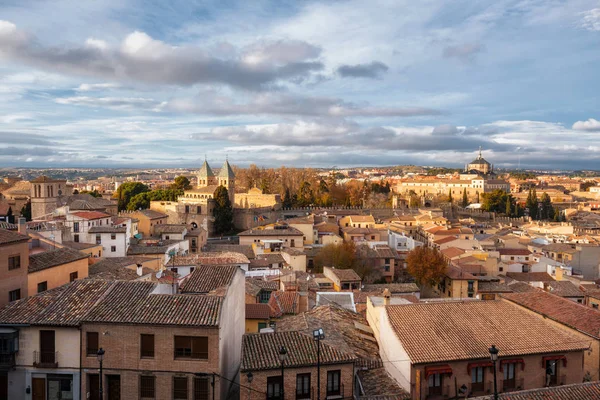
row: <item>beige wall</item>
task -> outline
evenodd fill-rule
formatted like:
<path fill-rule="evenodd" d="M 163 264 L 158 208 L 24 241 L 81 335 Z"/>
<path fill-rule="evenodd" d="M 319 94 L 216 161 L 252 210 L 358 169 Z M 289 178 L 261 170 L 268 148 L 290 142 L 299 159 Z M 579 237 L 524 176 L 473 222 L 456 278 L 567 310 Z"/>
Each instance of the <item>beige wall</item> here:
<path fill-rule="evenodd" d="M 46 327 L 31 326 L 19 329 L 19 350 L 16 361 L 17 365 L 29 366 L 33 365 L 34 357 L 34 352 L 40 350 L 40 330 L 47 330 L 55 331 L 55 347 L 57 354 L 58 368 L 79 368 L 80 364 L 79 352 L 78 352 L 80 336 L 79 331 L 76 327 L 70 328 L 62 328 L 50 326 Z"/>
<path fill-rule="evenodd" d="M 275 369 L 263 371 L 252 371 L 253 379 L 251 384 L 248 383 L 247 374 L 246 370 L 241 372 L 240 383 L 246 387 L 241 389 L 240 400 L 264 400 L 267 389 L 267 377 L 281 376 L 281 369 Z M 321 365 L 320 372 L 321 399 L 325 399 L 327 391 L 327 371 L 341 370 L 340 376 L 341 380 L 340 390 L 344 389 L 341 394 L 343 399 L 349 399 L 353 398 L 353 377 L 354 371 L 353 364 L 345 364 Z M 317 368 L 316 367 L 294 368 L 284 368 L 284 380 L 285 400 L 296 400 L 296 377 L 298 374 L 311 373 L 311 378 L 310 382 L 312 391 L 311 398 L 317 399 Z"/>
<path fill-rule="evenodd" d="M 245 332 L 248 333 L 258 333 L 259 331 L 258 327 L 259 323 L 266 323 L 268 327 L 269 319 L 246 319 L 245 322 Z"/>
<path fill-rule="evenodd" d="M 29 263 L 29 253 L 28 244 L 26 241 L 20 243 L 0 246 L 0 307 L 8 303 L 9 297 L 9 292 L 13 290 L 20 289 L 22 298 L 28 297 L 27 274 Z M 8 258 L 15 255 L 20 255 L 21 268 L 8 271 Z"/>
<path fill-rule="evenodd" d="M 285 261 L 291 266 L 293 270 L 298 271 L 306 272 L 307 259 L 305 254 L 297 255 L 292 255 L 285 252 L 280 252 Z"/>
<path fill-rule="evenodd" d="M 37 293 L 37 284 L 46 281 L 47 283 L 47 289 L 52 289 L 63 285 L 70 282 L 70 273 L 74 272 L 78 273 L 78 279 L 85 279 L 88 275 L 88 259 L 84 258 L 73 262 L 64 264 L 36 272 L 30 273 L 29 272 L 27 281 L 28 291 L 31 296 Z"/>
<path fill-rule="evenodd" d="M 239 236 L 239 245 L 252 245 L 255 243 L 259 243 L 265 240 L 283 240 L 283 247 L 287 247 L 304 248 L 302 235 L 294 236 L 288 236 L 262 235 L 257 231 L 255 235 L 249 236 Z M 295 244 L 292 246 L 292 241 L 293 239 Z"/>

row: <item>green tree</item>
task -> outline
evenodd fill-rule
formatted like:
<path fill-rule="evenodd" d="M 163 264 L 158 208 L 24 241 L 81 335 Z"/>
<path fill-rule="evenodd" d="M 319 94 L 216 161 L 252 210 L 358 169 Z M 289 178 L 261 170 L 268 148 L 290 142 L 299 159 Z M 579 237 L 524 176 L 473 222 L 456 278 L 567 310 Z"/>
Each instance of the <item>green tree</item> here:
<path fill-rule="evenodd" d="M 215 219 L 214 224 L 214 228 L 215 234 L 220 235 L 228 233 L 232 231 L 234 227 L 233 222 L 233 210 L 231 202 L 229 198 L 228 190 L 221 184 L 215 191 L 213 197 L 215 204 L 213 211 L 213 215 Z"/>
<path fill-rule="evenodd" d="M 282 207 L 285 208 L 293 208 L 292 199 L 289 188 L 287 188 L 286 187 L 285 192 L 282 202 Z"/>
<path fill-rule="evenodd" d="M 462 202 L 461 204 L 463 208 L 468 206 L 469 204 L 468 196 L 467 193 L 466 188 L 464 188 L 463 193 Z"/>
<path fill-rule="evenodd" d="M 183 176 L 179 176 L 175 178 L 174 183 L 170 185 L 170 188 L 176 190 L 188 190 L 192 188 L 191 182 L 190 181 L 187 177 Z"/>
<path fill-rule="evenodd" d="M 529 190 L 529 193 L 526 202 L 525 206 L 529 211 L 529 215 L 532 219 L 536 220 L 540 218 L 538 213 L 539 209 L 537 195 L 535 188 Z"/>
<path fill-rule="evenodd" d="M 99 190 L 95 189 L 92 191 L 83 190 L 78 194 L 88 194 L 92 196 L 93 197 L 97 198 L 101 198 L 102 196 L 102 194 L 97 191 Z M 75 192 L 74 194 L 76 194 Z"/>
<path fill-rule="evenodd" d="M 113 196 L 118 200 L 118 210 L 121 211 L 126 209 L 128 205 L 131 198 L 138 194 L 150 191 L 147 185 L 143 184 L 139 182 L 126 182 L 121 184 Z"/>
<path fill-rule="evenodd" d="M 452 190 L 453 189 L 449 189 L 448 200 L 448 202 L 452 204 L 453 203 Z"/>
<path fill-rule="evenodd" d="M 540 211 L 541 219 L 546 220 L 548 220 L 554 218 L 554 214 L 555 214 L 553 205 L 552 204 L 550 196 L 545 192 L 542 195 L 540 203 Z"/>
<path fill-rule="evenodd" d="M 314 203 L 314 194 L 311 185 L 308 181 L 304 181 L 301 185 L 297 197 L 299 206 L 304 207 L 309 206 Z"/>
<path fill-rule="evenodd" d="M 25 218 L 26 218 L 27 221 L 31 221 L 32 219 L 31 201 L 28 201 L 22 208 L 20 211 L 21 216 Z"/>
<path fill-rule="evenodd" d="M 507 217 L 511 217 L 512 215 L 512 200 L 511 202 L 509 197 L 506 202 L 505 213 Z"/>
<path fill-rule="evenodd" d="M 434 286 L 438 284 L 445 274 L 447 268 L 447 264 L 441 253 L 435 249 L 423 246 L 420 246 L 409 252 L 406 259 L 407 265 L 407 272 L 421 285 Z"/>
<path fill-rule="evenodd" d="M 507 202 L 511 202 L 511 196 L 502 190 L 498 189 L 492 192 L 488 193 L 484 193 L 481 195 L 482 199 L 482 204 L 481 208 L 486 211 L 500 213 L 504 213 L 507 209 Z"/>

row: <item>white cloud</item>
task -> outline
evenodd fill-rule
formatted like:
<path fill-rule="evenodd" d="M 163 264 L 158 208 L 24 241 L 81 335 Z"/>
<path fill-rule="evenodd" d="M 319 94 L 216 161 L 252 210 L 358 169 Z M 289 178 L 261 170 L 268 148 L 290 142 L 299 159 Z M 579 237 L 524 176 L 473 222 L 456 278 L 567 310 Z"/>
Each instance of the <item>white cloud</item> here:
<path fill-rule="evenodd" d="M 595 8 L 582 13 L 583 16 L 581 22 L 581 27 L 588 30 L 593 31 L 600 31 L 600 8 Z"/>
<path fill-rule="evenodd" d="M 75 90 L 77 91 L 84 92 L 94 91 L 108 89 L 113 89 L 121 87 L 119 84 L 111 83 L 99 83 L 93 84 L 83 83 L 78 86 Z"/>
<path fill-rule="evenodd" d="M 600 121 L 599 121 L 595 119 L 591 118 L 586 121 L 578 121 L 573 124 L 572 129 L 576 130 L 591 131 L 600 131 Z"/>

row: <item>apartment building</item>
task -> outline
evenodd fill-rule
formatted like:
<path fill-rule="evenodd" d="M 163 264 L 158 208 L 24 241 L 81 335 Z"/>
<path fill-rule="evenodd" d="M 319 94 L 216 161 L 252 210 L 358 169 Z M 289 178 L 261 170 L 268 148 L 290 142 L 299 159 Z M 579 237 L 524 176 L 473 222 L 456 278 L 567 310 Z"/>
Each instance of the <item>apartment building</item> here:
<path fill-rule="evenodd" d="M 12 231 L 0 229 L 0 294 L 0 307 L 12 301 L 27 297 L 28 293 L 27 284 L 27 276 L 29 264 L 29 249 L 28 245 L 29 237 Z"/>

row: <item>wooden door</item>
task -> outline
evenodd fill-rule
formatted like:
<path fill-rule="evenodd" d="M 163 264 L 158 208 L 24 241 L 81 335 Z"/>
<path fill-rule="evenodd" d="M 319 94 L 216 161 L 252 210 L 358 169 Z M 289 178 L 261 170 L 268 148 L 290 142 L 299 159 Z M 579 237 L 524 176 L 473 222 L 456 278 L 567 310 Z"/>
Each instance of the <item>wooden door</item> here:
<path fill-rule="evenodd" d="M 55 363 L 55 331 L 40 331 L 40 363 Z"/>
<path fill-rule="evenodd" d="M 88 374 L 88 386 L 87 391 L 89 394 L 89 400 L 100 400 L 99 387 L 99 375 L 97 374 Z"/>
<path fill-rule="evenodd" d="M 46 398 L 46 382 L 44 378 L 32 378 L 32 400 L 45 400 Z"/>
<path fill-rule="evenodd" d="M 120 392 L 120 376 L 118 375 L 108 375 L 107 378 L 107 383 L 108 389 L 107 387 L 108 400 L 119 400 L 121 399 Z"/>

